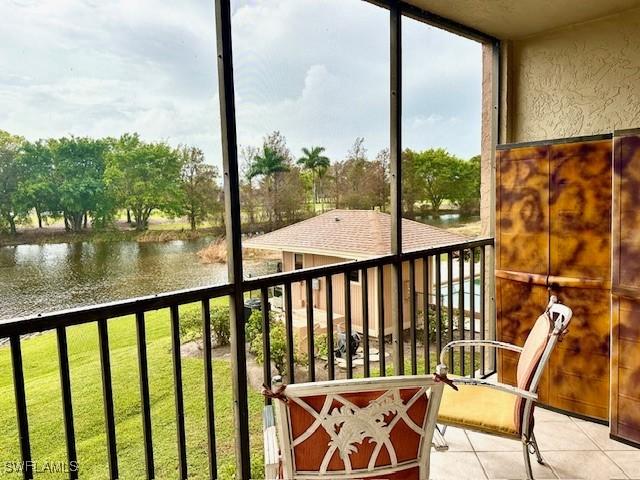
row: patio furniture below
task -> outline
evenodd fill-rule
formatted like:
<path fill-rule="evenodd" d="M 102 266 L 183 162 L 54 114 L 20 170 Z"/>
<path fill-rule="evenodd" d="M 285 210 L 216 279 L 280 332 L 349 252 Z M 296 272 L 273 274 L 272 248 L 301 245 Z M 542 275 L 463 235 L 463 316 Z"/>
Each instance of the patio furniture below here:
<path fill-rule="evenodd" d="M 300 346 L 306 346 L 307 336 L 307 312 L 306 308 L 292 309 L 292 318 L 294 337 Z M 327 329 L 327 314 L 326 310 L 315 308 L 313 310 L 313 315 L 314 335 L 326 333 Z M 344 331 L 344 315 L 333 311 L 333 323 L 335 331 Z"/>

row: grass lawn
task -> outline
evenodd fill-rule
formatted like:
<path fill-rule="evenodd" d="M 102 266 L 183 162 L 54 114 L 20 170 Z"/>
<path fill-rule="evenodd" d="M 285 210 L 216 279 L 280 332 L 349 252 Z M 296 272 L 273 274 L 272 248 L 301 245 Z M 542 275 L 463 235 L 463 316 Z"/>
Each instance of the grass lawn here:
<path fill-rule="evenodd" d="M 95 479 L 108 478 L 108 469 L 103 408 L 97 326 L 93 323 L 67 328 L 77 451 L 81 478 Z M 66 451 L 55 332 L 49 333 L 23 340 L 22 344 L 32 455 L 36 462 L 66 462 Z M 108 321 L 116 423 L 116 434 L 120 479 L 144 479 L 144 458 L 134 317 L 129 316 Z M 151 409 L 156 479 L 178 478 L 174 392 L 170 340 L 170 325 L 168 309 L 146 314 L 147 347 L 150 382 Z M 207 449 L 202 358 L 182 357 L 188 466 L 190 478 L 209 478 L 206 454 Z M 234 477 L 234 432 L 232 404 L 231 365 L 227 358 L 213 359 L 218 469 L 218 478 L 229 479 Z M 6 346 L 0 349 L 0 473 L 6 461 L 20 461 L 11 365 L 10 349 Z M 254 479 L 263 476 L 262 417 L 263 400 L 258 391 L 249 388 L 252 472 Z M 424 359 L 421 347 L 418 351 L 418 373 L 424 373 Z M 410 350 L 405 347 L 405 372 L 410 373 Z M 40 475 L 40 478 L 67 478 L 64 473 Z M 459 369 L 460 355 L 456 352 L 454 372 Z M 431 351 L 431 369 L 436 363 L 435 352 Z M 385 372 L 392 374 L 393 370 L 390 358 Z M 372 375 L 377 376 L 379 372 L 376 364 L 372 364 Z M 213 300 L 213 305 L 227 302 L 226 298 Z M 1 478 L 21 478 L 21 474 L 5 475 Z M 196 304 L 180 307 L 184 309 L 200 308 Z M 465 360 L 470 368 L 470 356 L 467 350 Z M 479 366 L 480 356 L 476 351 L 476 361 Z M 355 376 L 362 376 L 360 369 Z"/>
<path fill-rule="evenodd" d="M 68 328 L 68 337 L 77 450 L 81 478 L 90 479 L 108 478 L 108 474 L 97 329 L 95 323 Z M 55 334 L 51 332 L 22 341 L 22 348 L 31 439 L 32 458 L 37 461 L 66 461 L 66 454 Z M 109 321 L 109 332 L 120 479 L 138 479 L 144 477 L 144 461 L 135 334 L 135 323 L 132 316 Z M 177 478 L 177 457 L 175 411 L 170 343 L 170 327 L 168 310 L 147 313 L 146 321 L 152 421 L 156 478 Z M 190 478 L 208 478 L 206 451 L 207 447 L 202 358 L 182 358 L 188 464 Z M 227 359 L 214 359 L 213 366 L 219 478 L 234 478 L 234 433 L 232 403 L 231 367 Z M 0 354 L 0 462 L 19 461 L 20 455 L 16 424 L 15 407 L 9 347 L 2 347 Z M 249 402 L 251 428 L 253 476 L 259 478 L 262 474 L 262 396 L 250 389 Z M 68 478 L 64 473 L 40 475 L 40 478 Z M 22 478 L 18 473 L 7 478 Z M 181 308 L 198 308 L 194 305 Z"/>

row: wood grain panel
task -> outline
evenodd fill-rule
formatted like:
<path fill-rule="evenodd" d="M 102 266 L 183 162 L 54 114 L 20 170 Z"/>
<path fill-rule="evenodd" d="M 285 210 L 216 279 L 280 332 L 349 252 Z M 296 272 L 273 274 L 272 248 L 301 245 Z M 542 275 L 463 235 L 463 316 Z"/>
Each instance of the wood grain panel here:
<path fill-rule="evenodd" d="M 498 305 L 497 314 L 497 336 L 498 340 L 522 346 L 526 339 L 536 320 L 545 308 L 547 301 L 547 287 L 522 282 L 497 278 L 496 287 Z M 516 370 L 518 358 L 518 353 L 505 351 L 498 351 L 498 367 L 499 381 L 513 385 L 516 385 Z M 548 375 L 544 374 L 539 385 L 538 393 L 542 402 L 547 402 L 549 388 Z"/>
<path fill-rule="evenodd" d="M 602 419 L 608 419 L 609 390 L 610 285 L 611 259 L 610 253 L 612 149 L 610 140 L 550 145 L 550 162 L 550 284 L 561 301 L 571 307 L 574 313 L 569 333 L 553 354 L 549 366 L 552 386 L 549 401 L 551 406 Z M 604 288 L 580 288 L 554 287 L 565 279 L 564 285 L 576 285 L 593 283 Z"/>
<path fill-rule="evenodd" d="M 547 274 L 549 261 L 548 236 L 549 212 L 548 204 L 549 196 L 548 186 L 549 178 L 548 147 L 528 147 L 498 152 L 498 186 L 497 239 L 498 246 L 497 269 L 543 274 Z"/>
<path fill-rule="evenodd" d="M 601 279 L 609 283 L 611 258 L 610 254 L 612 145 L 610 140 L 579 143 L 556 144 L 549 146 L 550 170 L 549 206 L 550 222 L 550 267 L 549 271 L 550 275 L 591 279 Z"/>
<path fill-rule="evenodd" d="M 612 298 L 611 353 L 611 411 L 610 426 L 612 434 L 627 440 L 640 444 L 640 236 L 638 232 L 640 225 L 640 138 L 640 131 L 619 133 L 614 136 L 613 216 L 612 233 L 612 287 L 614 294 Z"/>
<path fill-rule="evenodd" d="M 614 167 L 615 171 L 614 184 L 614 225 L 613 232 L 614 244 L 613 251 L 614 267 L 613 283 L 617 286 L 640 290 L 640 236 L 638 230 L 640 223 L 640 134 L 615 137 L 615 150 Z"/>
<path fill-rule="evenodd" d="M 620 416 L 616 419 L 616 430 L 610 432 L 619 437 L 629 440 L 638 444 L 638 439 L 640 435 L 640 401 L 623 396 L 619 396 L 617 400 L 619 407 Z"/>
<path fill-rule="evenodd" d="M 640 444 L 640 300 L 635 300 L 613 296 L 611 379 L 611 433 Z"/>
<path fill-rule="evenodd" d="M 612 149 L 610 140 L 579 139 L 531 146 L 513 146 L 499 151 L 497 180 L 498 184 L 497 219 L 497 336 L 502 340 L 522 345 L 535 320 L 547 304 L 550 288 L 575 312 L 569 334 L 552 355 L 539 390 L 540 402 L 558 408 L 601 419 L 608 418 L 611 260 L 611 203 Z M 515 382 L 516 357 L 507 352 L 499 355 L 500 380 L 510 383 Z"/>

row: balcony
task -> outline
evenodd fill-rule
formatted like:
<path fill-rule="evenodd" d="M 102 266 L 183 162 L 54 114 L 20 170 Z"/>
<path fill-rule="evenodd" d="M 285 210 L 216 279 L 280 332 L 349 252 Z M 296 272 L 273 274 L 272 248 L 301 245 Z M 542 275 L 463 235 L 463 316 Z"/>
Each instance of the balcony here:
<path fill-rule="evenodd" d="M 234 284 L 190 290 L 42 315 L 0 323 L 0 337 L 10 340 L 1 350 L 8 390 L 15 384 L 15 403 L 4 395 L 4 447 L 12 469 L 19 469 L 20 462 L 33 460 L 37 469 L 50 459 L 67 458 L 65 465 L 80 465 L 79 478 L 172 477 L 177 474 L 182 478 L 229 478 L 234 462 L 232 446 L 238 435 L 228 414 L 231 404 L 229 375 L 240 357 L 248 370 L 249 381 L 239 386 L 240 403 L 245 404 L 252 473 L 256 479 L 262 476 L 262 422 L 262 400 L 256 386 L 270 383 L 273 374 L 283 373 L 286 383 L 400 373 L 413 374 L 433 371 L 442 346 L 453 339 L 491 339 L 495 333 L 495 320 L 488 318 L 484 293 L 487 279 L 486 259 L 493 249 L 493 240 L 487 239 L 403 253 L 401 260 L 414 275 L 404 283 L 410 289 L 400 295 L 411 299 L 407 313 L 408 329 L 401 331 L 402 349 L 394 349 L 389 337 L 363 335 L 359 352 L 360 366 L 352 361 L 351 343 L 347 343 L 345 361 L 327 361 L 314 337 L 318 331 L 317 310 L 306 308 L 308 329 L 294 331 L 291 286 L 300 282 L 312 286 L 315 278 L 327 281 L 327 309 L 323 318 L 324 342 L 335 335 L 332 283 L 355 272 L 375 272 L 376 284 L 364 284 L 363 299 L 384 288 L 384 268 L 396 260 L 391 256 L 306 269 L 246 280 L 241 289 L 259 296 L 263 332 L 269 332 L 276 325 L 267 312 L 272 310 L 269 293 L 276 287 L 284 292 L 283 310 L 274 312 L 286 331 L 286 358 L 281 372 L 269 367 L 272 351 L 269 333 L 261 336 L 262 369 L 258 369 L 246 347 L 232 353 L 232 358 L 213 357 L 211 308 L 234 295 Z M 635 449 L 608 439 L 607 427 L 538 408 L 535 415 L 541 449 L 549 465 L 534 468 L 537 478 L 622 478 L 635 467 L 627 452 Z M 432 453 L 432 478 L 501 478 L 524 475 L 519 443 L 450 427 L 446 435 L 450 451 Z M 476 352 L 452 351 L 450 361 L 458 374 L 489 378 L 495 374 L 495 354 L 480 347 Z M 351 287 L 343 290 L 346 307 L 342 324 L 346 334 L 370 331 L 368 301 L 350 307 Z M 436 275 L 429 268 L 423 272 L 434 293 L 429 303 L 437 322 L 429 332 L 416 290 L 415 264 L 419 262 L 434 263 Z M 180 324 L 196 310 L 203 334 L 198 355 L 184 354 Z M 459 282 L 456 272 L 470 272 L 480 285 L 476 296 L 475 282 Z M 300 350 L 307 354 L 306 368 L 296 367 Z M 354 326 L 355 310 L 363 322 Z M 16 410 L 17 422 L 5 413 Z M 465 285 L 475 289 L 465 296 Z M 78 472 L 66 472 L 72 479 Z M 451 288 L 457 282 L 462 290 Z M 77 396 L 80 390 L 89 396 Z"/>
<path fill-rule="evenodd" d="M 433 372 L 442 346 L 451 339 L 492 339 L 496 324 L 489 320 L 485 305 L 486 257 L 492 253 L 493 240 L 485 239 L 404 253 L 400 259 L 410 277 L 400 283 L 406 287 L 398 291 L 399 301 L 406 306 L 405 329 L 401 330 L 402 348 L 394 348 L 389 335 L 363 335 L 383 330 L 389 307 L 378 293 L 389 289 L 388 268 L 399 259 L 393 255 L 299 270 L 244 280 L 240 298 L 260 298 L 259 318 L 262 335 L 256 335 L 262 359 L 262 368 L 255 362 L 255 339 L 224 358 L 212 344 L 212 310 L 234 298 L 235 284 L 181 291 L 0 322 L 1 353 L 7 394 L 13 387 L 15 400 L 4 394 L 3 419 L 3 451 L 8 453 L 7 468 L 18 476 L 21 462 L 36 462 L 24 472 L 25 479 L 52 459 L 67 458 L 61 467 L 79 464 L 79 478 L 144 476 L 160 478 L 173 477 L 176 463 L 180 478 L 229 478 L 234 463 L 233 444 L 239 434 L 228 414 L 232 401 L 230 375 L 240 360 L 249 380 L 239 385 L 237 394 L 247 421 L 253 476 L 261 478 L 262 456 L 253 452 L 262 451 L 262 401 L 258 386 L 271 383 L 272 374 L 282 373 L 287 383 L 325 379 Z M 326 307 L 321 318 L 309 302 L 304 327 L 295 330 L 292 285 L 303 284 L 308 295 L 317 280 L 325 282 Z M 478 348 L 476 352 L 450 352 L 458 374 L 488 376 L 495 372 L 495 354 L 488 349 Z M 333 350 L 340 331 L 348 337 L 355 332 L 362 334 L 357 353 L 349 341 L 341 358 L 329 360 L 325 352 Z M 284 325 L 286 355 L 279 373 L 271 357 L 283 349 L 271 345 L 272 332 Z M 184 324 L 197 318 L 199 334 L 195 356 L 185 351 Z M 361 272 L 361 302 L 352 303 L 350 272 Z M 416 292 L 416 285 L 431 285 L 427 310 L 423 308 L 424 295 Z M 284 292 L 282 307 L 272 306 L 275 291 Z M 333 311 L 339 309 L 344 313 L 334 325 Z M 64 470 L 69 477 L 78 478 L 77 470 Z M 433 265 L 417 274 L 416 265 Z M 340 282 L 343 291 L 334 293 L 333 284 Z M 376 297 L 375 311 L 368 310 Z M 369 273 L 377 282 L 368 284 Z M 369 325 L 375 315 L 377 326 Z"/>
<path fill-rule="evenodd" d="M 535 478 L 640 478 L 638 443 L 638 300 L 640 295 L 635 216 L 637 155 L 622 161 L 618 156 L 632 151 L 634 132 L 610 132 L 615 128 L 637 126 L 639 90 L 634 72 L 640 67 L 633 45 L 637 44 L 638 2 L 619 2 L 610 7 L 601 2 L 556 2 L 547 10 L 531 0 L 511 9 L 472 0 L 473 8 L 460 9 L 438 1 L 367 0 L 390 11 L 390 113 L 391 215 L 388 254 L 247 279 L 243 275 L 230 1 L 215 1 L 223 143 L 229 283 L 20 318 L 0 322 L 0 459 L 3 478 L 47 478 L 52 470 L 55 478 L 261 478 L 264 468 L 263 411 L 268 402 L 259 392 L 278 373 L 289 383 L 434 372 L 445 343 L 461 339 L 521 341 L 552 290 L 575 302 L 579 322 L 545 380 L 544 400 L 534 413 L 540 448 L 549 465 L 534 465 Z M 401 19 L 407 16 L 483 43 L 483 102 L 482 203 L 485 236 L 475 240 L 442 243 L 428 248 L 402 248 L 402 52 Z M 521 443 L 452 427 L 447 430 L 448 451 L 431 453 L 432 478 L 523 478 Z M 451 349 L 447 361 L 461 377 L 515 380 L 513 358 L 484 347 Z M 594 158 L 605 163 L 602 171 L 588 177 L 599 179 L 599 189 L 577 186 L 595 164 Z M 220 306 L 227 307 L 228 333 L 218 323 Z M 582 248 L 596 233 L 603 235 L 596 248 Z M 340 359 L 330 353 L 343 338 Z M 253 299 L 254 314 L 245 310 L 246 300 Z M 599 296 L 601 301 L 595 309 L 587 300 Z M 573 178 L 561 169 L 572 164 Z M 347 340 L 359 333 L 359 345 Z M 563 151 L 559 143 L 576 145 Z M 574 140 L 549 140 L 572 135 Z"/>

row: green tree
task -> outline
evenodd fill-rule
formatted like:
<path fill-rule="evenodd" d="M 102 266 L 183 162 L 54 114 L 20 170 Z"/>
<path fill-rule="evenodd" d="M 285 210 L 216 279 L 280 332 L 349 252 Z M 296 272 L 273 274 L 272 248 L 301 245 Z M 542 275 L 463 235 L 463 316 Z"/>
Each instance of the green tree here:
<path fill-rule="evenodd" d="M 460 213 L 464 215 L 477 214 L 480 210 L 481 156 L 477 155 L 468 160 L 458 159 L 456 169 L 453 180 L 453 184 L 449 200 L 459 207 Z"/>
<path fill-rule="evenodd" d="M 260 202 L 259 193 L 254 187 L 252 179 L 248 179 L 248 173 L 255 158 L 259 153 L 259 148 L 251 146 L 247 146 L 240 149 L 241 160 L 240 167 L 240 200 L 243 207 L 243 212 L 247 217 L 247 224 L 243 230 L 246 233 L 250 233 L 254 230 L 248 232 L 246 228 L 254 229 L 258 218 Z"/>
<path fill-rule="evenodd" d="M 21 200 L 19 193 L 19 185 L 23 177 L 24 173 L 21 168 L 19 159 L 24 143 L 24 139 L 18 136 L 12 135 L 5 131 L 0 130 L 0 221 L 7 225 L 11 234 L 16 234 L 16 219 L 21 216 L 27 214 L 28 208 Z"/>
<path fill-rule="evenodd" d="M 106 204 L 106 193 L 104 181 L 105 156 L 111 145 L 111 141 L 107 139 L 94 139 L 86 137 L 72 137 L 49 141 L 48 145 L 51 151 L 54 177 L 59 197 L 59 205 L 65 220 L 65 228 L 78 231 L 87 226 L 88 216 L 102 210 Z"/>
<path fill-rule="evenodd" d="M 416 203 L 424 198 L 425 194 L 425 180 L 419 169 L 418 153 L 406 148 L 402 153 L 402 190 L 403 212 L 405 217 L 411 219 L 415 219 L 415 207 Z"/>
<path fill-rule="evenodd" d="M 321 179 L 325 174 L 330 164 L 330 159 L 322 154 L 326 148 L 318 146 L 314 146 L 309 149 L 305 147 L 302 149 L 303 155 L 302 157 L 298 159 L 297 163 L 303 167 L 303 169 L 311 172 L 312 180 L 312 196 L 314 205 L 314 209 L 318 202 L 317 189 L 317 180 Z"/>
<path fill-rule="evenodd" d="M 220 198 L 221 190 L 217 182 L 219 176 L 217 168 L 205 163 L 204 154 L 200 149 L 193 147 L 183 147 L 180 152 L 183 162 L 181 177 L 184 202 L 183 207 L 185 213 L 189 220 L 191 230 L 195 232 L 197 225 L 212 215 L 219 213 L 222 209 Z"/>
<path fill-rule="evenodd" d="M 296 166 L 292 166 L 289 170 L 280 174 L 280 186 L 276 197 L 275 198 L 274 208 L 280 224 L 288 224 L 296 222 L 308 216 L 308 203 L 300 200 L 305 197 L 308 190 L 304 183 L 300 168 Z"/>
<path fill-rule="evenodd" d="M 276 201 L 278 193 L 279 176 L 290 169 L 284 156 L 274 148 L 265 144 L 261 152 L 254 157 L 247 173 L 247 178 L 250 180 L 257 177 L 261 177 L 262 181 L 261 187 L 264 192 L 265 206 L 268 213 L 269 222 L 273 225 L 273 219 L 280 220 L 281 216 L 276 207 Z"/>
<path fill-rule="evenodd" d="M 386 206 L 390 196 L 389 166 L 390 164 L 390 152 L 388 148 L 386 148 L 379 151 L 376 157 L 375 161 L 378 172 L 376 176 L 377 181 L 375 185 L 375 189 L 377 200 L 376 204 L 380 206 L 382 211 L 386 211 Z"/>
<path fill-rule="evenodd" d="M 272 179 L 278 173 L 289 170 L 289 166 L 287 165 L 284 157 L 271 147 L 265 145 L 262 152 L 254 157 L 253 161 L 249 168 L 247 175 L 249 179 L 259 176 L 261 176 L 267 179 Z"/>
<path fill-rule="evenodd" d="M 126 208 L 132 212 L 137 230 L 147 230 L 149 218 L 154 210 L 160 210 L 169 213 L 180 213 L 184 194 L 181 183 L 183 160 L 179 152 L 163 142 L 155 143 L 144 143 L 137 134 L 125 134 L 117 141 L 107 157 L 107 164 L 105 172 L 105 182 L 116 200 L 118 206 Z"/>
<path fill-rule="evenodd" d="M 293 162 L 293 157 L 288 147 L 286 142 L 286 138 L 278 131 L 273 131 L 271 134 L 267 135 L 263 138 L 263 147 L 266 146 L 270 148 L 276 152 L 283 160 L 286 165 L 291 165 Z"/>
<path fill-rule="evenodd" d="M 443 201 L 450 198 L 454 195 L 456 169 L 458 166 L 458 158 L 448 153 L 445 149 L 440 148 L 436 149 L 429 149 L 419 153 L 416 157 L 416 171 L 424 180 L 424 189 L 426 198 L 430 203 L 434 214 L 439 216 L 439 211 Z"/>
<path fill-rule="evenodd" d="M 19 192 L 22 202 L 35 210 L 39 228 L 43 228 L 43 216 L 48 215 L 54 216 L 60 213 L 60 202 L 57 182 L 54 177 L 53 153 L 48 142 L 41 140 L 35 142 L 25 142 L 21 156 L 20 161 L 24 175 L 19 187 Z"/>
<path fill-rule="evenodd" d="M 364 139 L 360 137 L 356 139 L 345 160 L 334 163 L 331 167 L 329 175 L 332 182 L 332 193 L 336 208 L 363 209 L 371 209 L 375 207 L 384 208 L 388 194 L 387 171 L 385 161 L 385 152 L 380 152 L 375 161 L 367 160 L 367 152 L 364 146 Z"/>

